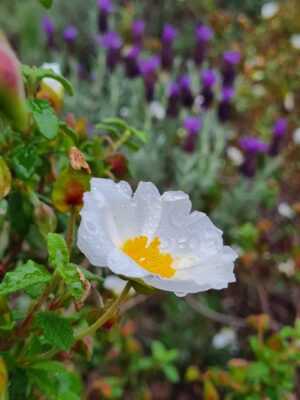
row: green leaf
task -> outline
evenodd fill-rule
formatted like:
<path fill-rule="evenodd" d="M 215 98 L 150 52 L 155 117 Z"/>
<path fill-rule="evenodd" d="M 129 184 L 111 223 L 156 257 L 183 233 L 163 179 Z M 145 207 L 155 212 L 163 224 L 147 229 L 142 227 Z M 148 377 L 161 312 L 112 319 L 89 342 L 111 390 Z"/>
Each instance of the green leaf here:
<path fill-rule="evenodd" d="M 65 372 L 66 370 L 66 366 L 61 362 L 56 361 L 52 361 L 48 360 L 50 361 L 41 361 L 34 364 L 30 366 L 30 369 L 33 370 L 41 370 L 51 372 Z"/>
<path fill-rule="evenodd" d="M 8 205 L 9 217 L 12 228 L 16 232 L 23 237 L 26 236 L 29 230 L 31 221 L 31 215 L 27 211 L 26 203 L 26 199 L 22 196 L 20 192 L 13 192 L 10 196 Z"/>
<path fill-rule="evenodd" d="M 30 260 L 24 264 L 17 267 L 14 271 L 6 273 L 4 278 L 0 285 L 0 296 L 7 295 L 14 292 L 25 289 L 37 284 L 45 284 L 49 282 L 52 277 L 45 267 Z"/>
<path fill-rule="evenodd" d="M 79 267 L 80 269 L 83 273 L 86 279 L 90 281 L 95 281 L 101 283 L 105 282 L 104 281 L 104 278 L 91 272 L 88 270 Z"/>
<path fill-rule="evenodd" d="M 63 279 L 66 284 L 68 289 L 71 294 L 76 300 L 80 300 L 82 297 L 84 293 L 84 287 L 83 283 L 80 278 L 80 275 L 75 264 L 69 263 L 64 267 L 58 269 Z"/>
<path fill-rule="evenodd" d="M 53 0 L 39 0 L 39 1 L 45 8 L 50 9 L 53 3 Z"/>
<path fill-rule="evenodd" d="M 78 142 L 76 134 L 66 123 L 62 122 L 60 122 L 59 125 L 60 129 L 72 140 L 75 145 L 78 145 Z"/>
<path fill-rule="evenodd" d="M 166 364 L 164 365 L 163 366 L 163 372 L 169 382 L 173 383 L 177 383 L 180 381 L 180 377 L 178 371 L 174 365 L 170 364 Z"/>
<path fill-rule="evenodd" d="M 36 70 L 36 76 L 38 81 L 39 81 L 45 78 L 50 78 L 54 79 L 62 84 L 65 89 L 70 96 L 74 95 L 73 94 L 73 88 L 71 83 L 65 78 L 59 74 L 57 74 L 51 70 L 50 69 L 46 69 L 40 68 Z"/>
<path fill-rule="evenodd" d="M 147 133 L 139 130 L 135 128 L 131 128 L 131 130 L 133 134 L 133 136 L 134 136 L 138 139 L 143 143 L 146 144 L 148 141 L 148 137 Z"/>
<path fill-rule="evenodd" d="M 37 153 L 36 148 L 31 145 L 26 144 L 15 147 L 12 153 L 12 159 L 15 171 L 18 178 L 25 180 L 27 180 L 31 178 L 35 171 L 39 161 Z"/>
<path fill-rule="evenodd" d="M 23 400 L 27 398 L 28 392 L 28 378 L 25 370 L 24 370 L 20 368 L 16 368 L 11 371 L 9 381 L 10 379 L 9 392 L 9 399 L 18 400 Z"/>
<path fill-rule="evenodd" d="M 69 260 L 69 253 L 67 245 L 65 241 L 59 234 L 53 233 L 49 233 L 48 236 L 48 248 L 49 258 L 50 264 L 54 267 L 58 268 L 62 268 L 66 266 L 68 264 Z"/>
<path fill-rule="evenodd" d="M 46 341 L 53 346 L 58 349 L 64 350 L 66 351 L 71 349 L 73 345 L 74 341 L 73 332 L 70 322 L 66 319 L 59 316 L 51 312 L 40 312 L 36 314 L 35 320 L 37 325 L 41 330 Z"/>
<path fill-rule="evenodd" d="M 58 128 L 59 126 L 58 119 L 51 105 L 48 100 L 42 99 L 35 99 L 30 102 L 32 110 L 33 119 L 36 125 L 39 132 L 42 136 L 48 140 L 52 140 L 56 138 L 58 133 Z"/>

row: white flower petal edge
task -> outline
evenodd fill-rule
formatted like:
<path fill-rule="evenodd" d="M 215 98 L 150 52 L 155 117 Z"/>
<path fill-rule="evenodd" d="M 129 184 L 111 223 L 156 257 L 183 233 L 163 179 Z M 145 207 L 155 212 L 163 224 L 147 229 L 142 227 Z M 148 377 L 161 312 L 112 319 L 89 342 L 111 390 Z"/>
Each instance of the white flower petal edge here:
<path fill-rule="evenodd" d="M 81 214 L 82 218 L 78 232 L 78 246 L 93 266 L 107 267 L 116 274 L 125 276 L 129 278 L 140 278 L 147 284 L 159 289 L 174 292 L 178 295 L 182 295 L 204 291 L 211 289 L 223 289 L 236 280 L 233 271 L 236 254 L 230 247 L 223 245 L 222 233 L 204 213 L 195 211 L 191 213 L 191 203 L 187 194 L 179 191 L 165 192 L 162 196 L 152 183 L 140 182 L 134 194 L 128 183 L 123 181 L 116 183 L 109 179 L 91 178 L 91 191 L 84 194 L 84 204 Z"/>

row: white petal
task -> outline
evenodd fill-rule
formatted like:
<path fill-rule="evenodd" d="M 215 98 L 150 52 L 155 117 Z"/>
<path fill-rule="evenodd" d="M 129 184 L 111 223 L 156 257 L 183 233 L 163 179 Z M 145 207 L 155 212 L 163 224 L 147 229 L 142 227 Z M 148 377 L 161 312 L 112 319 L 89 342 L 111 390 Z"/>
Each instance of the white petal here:
<path fill-rule="evenodd" d="M 84 196 L 84 206 L 81 212 L 82 219 L 78 231 L 78 240 L 77 244 L 79 248 L 85 255 L 93 266 L 106 266 L 106 259 L 108 254 L 114 247 L 112 239 L 108 229 L 107 214 L 108 214 L 106 201 L 100 193 L 87 192 Z"/>
<path fill-rule="evenodd" d="M 136 278 L 145 278 L 150 273 L 138 265 L 138 264 L 119 249 L 114 249 L 107 255 L 107 265 L 112 272 L 119 275 L 123 275 L 127 277 Z"/>

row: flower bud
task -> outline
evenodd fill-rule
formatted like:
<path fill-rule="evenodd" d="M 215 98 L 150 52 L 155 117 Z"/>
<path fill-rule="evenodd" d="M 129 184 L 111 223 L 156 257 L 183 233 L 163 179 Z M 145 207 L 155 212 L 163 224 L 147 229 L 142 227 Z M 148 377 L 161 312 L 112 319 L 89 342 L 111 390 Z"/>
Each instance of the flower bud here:
<path fill-rule="evenodd" d="M 259 332 L 264 332 L 269 328 L 270 324 L 270 318 L 268 314 L 261 314 L 259 315 L 252 315 L 247 318 L 247 323 L 254 329 Z"/>
<path fill-rule="evenodd" d="M 11 173 L 6 163 L 2 157 L 1 155 L 0 158 L 0 199 L 1 199 L 7 196 L 11 189 L 11 184 L 12 178 Z"/>
<path fill-rule="evenodd" d="M 53 232 L 55 232 L 57 224 L 57 221 L 56 216 L 54 211 L 51 207 L 46 204 L 41 202 L 35 209 L 34 214 L 34 219 L 37 227 L 39 231 L 45 239 L 47 237 L 48 233 Z"/>
<path fill-rule="evenodd" d="M 26 107 L 25 95 L 24 90 L 20 68 L 20 65 L 15 54 L 0 32 L 0 110 L 7 118 L 11 120 L 14 125 L 20 129 L 25 130 L 28 125 L 28 115 Z"/>

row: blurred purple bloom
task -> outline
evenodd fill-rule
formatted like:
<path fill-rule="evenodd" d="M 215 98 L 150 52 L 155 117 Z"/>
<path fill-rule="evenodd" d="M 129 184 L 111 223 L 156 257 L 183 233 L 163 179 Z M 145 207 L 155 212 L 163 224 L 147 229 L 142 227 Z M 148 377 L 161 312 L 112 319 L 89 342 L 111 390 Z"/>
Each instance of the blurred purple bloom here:
<path fill-rule="evenodd" d="M 205 25 L 201 25 L 196 28 L 196 36 L 198 41 L 204 42 L 208 42 L 212 39 L 213 35 L 213 30 L 209 27 Z"/>
<path fill-rule="evenodd" d="M 178 84 L 174 82 L 172 83 L 171 83 L 168 89 L 168 98 L 167 111 L 167 115 L 174 118 L 177 117 L 180 111 L 180 89 Z"/>
<path fill-rule="evenodd" d="M 43 18 L 42 24 L 43 32 L 47 35 L 53 35 L 55 32 L 55 27 L 53 21 L 47 16 Z"/>
<path fill-rule="evenodd" d="M 149 59 L 145 59 L 141 60 L 139 64 L 140 70 L 143 76 L 144 83 L 145 89 L 145 96 L 147 101 L 149 102 L 153 101 L 154 98 L 155 84 L 157 78 L 156 74 L 157 68 L 158 68 L 160 64 L 160 60 L 158 56 L 153 56 Z"/>
<path fill-rule="evenodd" d="M 190 107 L 192 106 L 194 102 L 194 98 L 193 94 L 191 90 L 190 80 L 188 76 L 186 75 L 184 75 L 179 78 L 180 95 L 181 95 L 182 102 L 186 107 Z"/>
<path fill-rule="evenodd" d="M 188 134 L 185 139 L 183 146 L 185 151 L 191 153 L 195 150 L 197 142 L 197 136 L 202 126 L 202 123 L 200 119 L 196 117 L 188 117 L 184 120 L 183 127 L 187 130 Z"/>
<path fill-rule="evenodd" d="M 283 118 L 279 118 L 275 123 L 273 128 L 273 132 L 275 136 L 283 136 L 285 135 L 287 130 L 288 124 L 287 120 Z"/>
<path fill-rule="evenodd" d="M 47 46 L 48 50 L 52 50 L 56 47 L 55 42 L 55 36 L 54 38 L 55 31 L 55 27 L 53 21 L 48 17 L 44 17 L 42 23 L 42 28 L 47 38 Z"/>
<path fill-rule="evenodd" d="M 286 135 L 288 124 L 287 120 L 283 118 L 279 118 L 275 123 L 273 129 L 273 136 L 271 144 L 270 143 L 269 154 L 272 156 L 277 156 L 280 152 L 284 140 L 284 136 Z"/>
<path fill-rule="evenodd" d="M 102 34 L 107 32 L 108 30 L 108 14 L 114 12 L 115 8 L 111 0 L 98 0 L 99 13 L 98 18 L 98 28 L 100 33 Z"/>
<path fill-rule="evenodd" d="M 126 76 L 130 78 L 134 78 L 140 75 L 140 70 L 138 57 L 139 57 L 141 50 L 141 49 L 140 45 L 136 44 L 126 52 L 124 56 L 125 70 Z"/>
<path fill-rule="evenodd" d="M 213 36 L 213 32 L 210 27 L 203 25 L 201 25 L 196 28 L 196 45 L 195 49 L 194 58 L 196 65 L 200 66 L 204 60 L 206 56 L 207 51 L 208 43 L 212 38 Z"/>
<path fill-rule="evenodd" d="M 225 122 L 229 120 L 231 116 L 232 110 L 232 108 L 231 101 L 235 93 L 234 88 L 230 86 L 223 86 L 221 92 L 221 100 L 218 107 L 218 115 L 219 119 L 221 122 Z"/>
<path fill-rule="evenodd" d="M 145 21 L 140 19 L 136 19 L 138 20 L 135 20 L 132 26 L 132 34 L 135 41 L 137 43 L 141 44 L 143 39 L 143 35 L 145 30 Z"/>
<path fill-rule="evenodd" d="M 202 74 L 202 82 L 203 86 L 207 87 L 211 87 L 210 88 L 216 83 L 217 79 L 217 75 L 215 71 L 211 70 L 204 70 Z"/>
<path fill-rule="evenodd" d="M 165 25 L 163 30 L 162 39 L 163 43 L 172 43 L 175 39 L 178 34 L 178 30 L 176 28 L 169 24 L 168 24 L 166 25 Z"/>
<path fill-rule="evenodd" d="M 227 101 L 227 102 L 231 100 L 234 96 L 235 92 L 234 88 L 229 86 L 224 86 L 226 87 L 222 87 L 221 93 L 222 99 L 223 101 Z"/>
<path fill-rule="evenodd" d="M 106 13 L 110 13 L 114 12 L 115 8 L 111 0 L 98 0 L 98 6 L 100 10 L 106 12 Z"/>
<path fill-rule="evenodd" d="M 240 62 L 241 56 L 239 51 L 225 51 L 223 54 L 223 59 L 226 63 L 234 65 L 236 65 Z"/>
<path fill-rule="evenodd" d="M 76 38 L 78 34 L 78 31 L 76 27 L 72 25 L 70 25 L 66 27 L 63 33 L 63 39 L 67 42 L 73 42 Z"/>
<path fill-rule="evenodd" d="M 268 144 L 259 139 L 255 137 L 248 136 L 244 136 L 239 142 L 242 149 L 247 153 L 253 153 L 255 154 L 268 151 Z"/>
<path fill-rule="evenodd" d="M 116 32 L 112 31 L 111 31 L 102 36 L 101 41 L 102 46 L 107 49 L 119 49 L 122 45 L 122 40 L 120 37 Z"/>
<path fill-rule="evenodd" d="M 245 160 L 241 167 L 241 171 L 244 176 L 249 177 L 253 177 L 255 174 L 257 163 L 257 154 L 267 152 L 269 147 L 268 144 L 254 137 L 246 136 L 239 141 L 241 147 L 245 152 Z"/>
<path fill-rule="evenodd" d="M 112 31 L 113 32 L 109 32 L 102 36 L 101 41 L 101 45 L 107 50 L 106 57 L 106 65 L 109 69 L 114 70 L 120 60 L 120 49 L 122 45 L 122 41 L 120 37 L 117 33 Z"/>

